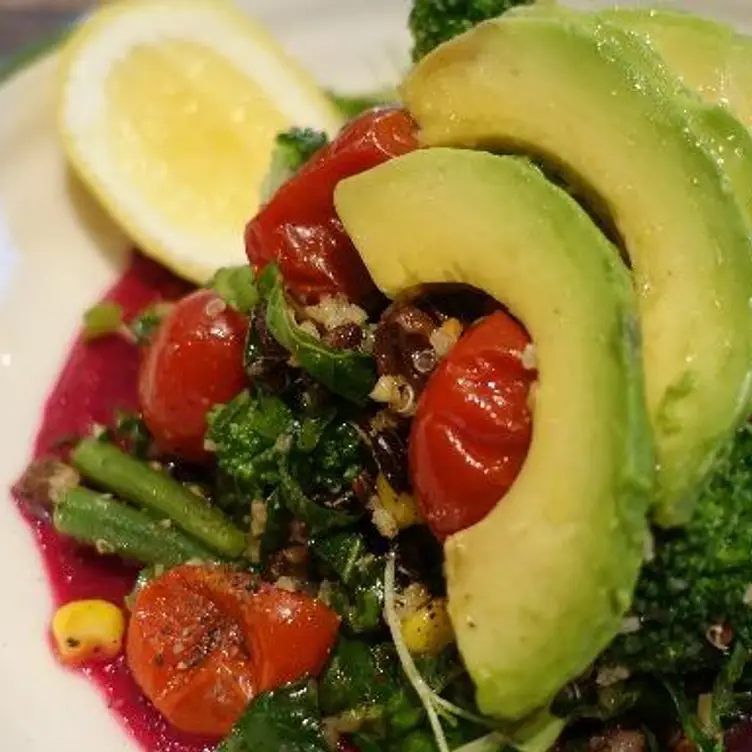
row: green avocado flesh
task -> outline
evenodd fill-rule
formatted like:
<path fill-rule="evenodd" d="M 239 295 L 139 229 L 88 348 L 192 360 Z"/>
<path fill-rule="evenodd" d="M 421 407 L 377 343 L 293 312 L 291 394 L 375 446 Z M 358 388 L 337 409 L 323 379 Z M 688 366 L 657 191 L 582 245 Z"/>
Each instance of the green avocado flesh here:
<path fill-rule="evenodd" d="M 340 183 L 335 194 L 336 209 L 378 287 L 390 297 L 425 283 L 463 283 L 477 287 L 503 302 L 528 330 L 535 344 L 539 381 L 534 400 L 534 433 L 527 461 L 511 491 L 482 522 L 449 538 L 444 547 L 450 613 L 463 659 L 477 687 L 480 710 L 506 720 L 518 720 L 547 705 L 562 686 L 585 670 L 617 633 L 629 604 L 642 558 L 654 461 L 643 386 L 635 294 L 619 255 L 576 202 L 523 159 L 463 150 L 436 148 L 415 152 Z"/>
<path fill-rule="evenodd" d="M 752 249 L 744 213 L 734 197 L 730 180 L 707 145 L 710 136 L 698 127 L 674 94 L 682 91 L 680 84 L 655 65 L 655 58 L 637 36 L 604 22 L 579 23 L 563 14 L 522 14 L 485 23 L 433 52 L 416 67 L 403 86 L 404 101 L 419 124 L 423 145 L 520 152 L 541 159 L 562 173 L 606 213 L 618 232 L 632 266 L 639 304 L 647 398 L 656 446 L 658 475 L 654 514 L 659 524 L 670 526 L 687 522 L 697 493 L 717 457 L 747 414 L 752 358 Z"/>
<path fill-rule="evenodd" d="M 711 20 L 676 11 L 635 9 L 615 9 L 599 12 L 601 17 L 623 28 L 634 32 L 649 43 L 686 86 L 694 90 L 708 103 L 726 105 L 747 127 L 752 126 L 752 40 L 736 33 L 729 27 Z"/>
<path fill-rule="evenodd" d="M 633 31 L 650 45 L 664 60 L 686 86 L 695 91 L 707 102 L 714 104 L 726 103 L 728 97 L 726 72 L 730 50 L 737 36 L 731 28 L 719 23 L 677 11 L 663 10 L 629 9 L 618 8 L 599 12 L 600 17 L 626 30 Z"/>

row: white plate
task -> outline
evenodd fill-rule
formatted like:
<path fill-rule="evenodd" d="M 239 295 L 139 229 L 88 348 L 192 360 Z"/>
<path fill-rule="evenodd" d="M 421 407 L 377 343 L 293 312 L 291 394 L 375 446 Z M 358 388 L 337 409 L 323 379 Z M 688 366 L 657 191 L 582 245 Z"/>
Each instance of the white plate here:
<path fill-rule="evenodd" d="M 28 459 L 43 401 L 59 369 L 84 310 L 115 278 L 129 244 L 66 173 L 54 129 L 55 58 L 53 54 L 25 69 L 0 88 L 0 450 L 0 568 L 3 585 L 0 595 L 0 751 L 5 752 L 124 752 L 135 748 L 89 683 L 58 668 L 49 653 L 46 636 L 50 607 L 48 588 L 30 534 L 5 492 Z M 278 35 L 285 45 L 327 86 L 350 91 L 367 90 L 395 82 L 407 62 L 408 39 L 405 22 L 410 0 L 245 0 L 244 5 Z M 752 30 L 752 11 L 747 0 L 687 0 L 670 4 L 703 11 Z M 572 0 L 581 7 L 596 5 L 599 0 Z"/>

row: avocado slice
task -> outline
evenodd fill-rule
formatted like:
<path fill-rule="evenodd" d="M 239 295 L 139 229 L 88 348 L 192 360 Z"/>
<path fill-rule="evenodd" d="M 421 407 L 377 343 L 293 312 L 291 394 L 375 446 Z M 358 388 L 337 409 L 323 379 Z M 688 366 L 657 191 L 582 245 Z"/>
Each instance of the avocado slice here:
<path fill-rule="evenodd" d="M 743 124 L 752 129 L 752 39 L 745 35 L 737 35 L 737 36 L 729 51 L 728 65 L 726 71 L 727 81 L 726 88 L 728 105 Z"/>
<path fill-rule="evenodd" d="M 655 435 L 658 464 L 655 521 L 668 527 L 688 521 L 697 493 L 719 453 L 747 414 L 752 372 L 752 249 L 743 212 L 734 198 L 729 182 L 680 103 L 669 92 L 679 89 L 677 81 L 658 81 L 658 70 L 644 61 L 656 60 L 636 36 L 601 21 L 584 24 L 563 15 L 517 15 L 488 22 L 442 46 L 422 60 L 403 84 L 403 99 L 420 127 L 424 146 L 451 146 L 528 153 L 556 167 L 611 218 L 630 258 L 639 299 L 648 405 Z"/>
<path fill-rule="evenodd" d="M 680 11 L 618 8 L 601 11 L 599 15 L 604 19 L 626 30 L 633 31 L 656 51 L 686 86 L 699 94 L 703 100 L 711 104 L 723 104 L 728 101 L 727 78 L 726 70 L 728 65 L 729 53 L 736 37 L 734 30 L 723 24 Z"/>
<path fill-rule="evenodd" d="M 715 159 L 720 171 L 728 178 L 730 186 L 744 214 L 748 235 L 752 238 L 752 134 L 724 105 L 707 103 L 714 97 L 705 97 L 706 101 L 689 84 L 702 88 L 701 75 L 713 59 L 706 52 L 711 49 L 725 55 L 728 48 L 721 41 L 729 42 L 734 36 L 730 29 L 720 24 L 679 12 L 619 8 L 605 11 L 597 16 L 587 13 L 579 13 L 556 6 L 539 5 L 517 8 L 515 12 L 522 15 L 563 19 L 594 30 L 604 18 L 608 24 L 634 30 L 643 45 L 632 44 L 631 48 L 642 73 L 650 76 L 658 91 L 668 98 L 673 98 L 689 120 L 701 143 Z M 687 62 L 684 76 L 679 69 L 679 50 L 682 41 L 697 43 L 697 59 L 704 62 L 696 63 L 697 73 Z M 662 45 L 670 52 L 670 57 L 662 57 L 650 34 L 640 31 L 643 25 L 648 29 L 655 25 L 660 29 L 665 29 L 669 43 Z M 723 71 L 716 71 L 718 80 L 725 79 Z"/>
<path fill-rule="evenodd" d="M 430 149 L 415 152 L 340 183 L 335 194 L 336 209 L 378 287 L 390 298 L 424 283 L 465 283 L 481 289 L 505 304 L 526 327 L 535 343 L 540 379 L 535 395 L 533 440 L 525 466 L 510 492 L 482 522 L 447 539 L 444 550 L 450 613 L 463 659 L 477 687 L 480 710 L 505 720 L 518 720 L 547 705 L 559 689 L 585 669 L 619 631 L 639 571 L 647 527 L 646 513 L 654 475 L 650 428 L 644 398 L 635 295 L 617 252 L 574 200 L 523 159 L 462 150 Z"/>
<path fill-rule="evenodd" d="M 727 25 L 679 11 L 617 8 L 599 12 L 601 17 L 625 29 L 633 31 L 650 44 L 687 86 L 695 91 L 708 103 L 726 106 L 748 127 L 752 127 L 752 41 L 747 36 L 738 34 Z"/>

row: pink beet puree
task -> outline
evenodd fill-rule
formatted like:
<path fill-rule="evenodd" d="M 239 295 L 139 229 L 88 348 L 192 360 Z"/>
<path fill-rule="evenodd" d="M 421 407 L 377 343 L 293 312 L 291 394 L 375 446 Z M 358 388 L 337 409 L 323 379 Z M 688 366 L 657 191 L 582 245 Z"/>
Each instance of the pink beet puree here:
<path fill-rule="evenodd" d="M 138 350 L 117 336 L 91 344 L 76 342 L 60 377 L 45 405 L 42 423 L 34 448 L 34 458 L 60 452 L 61 440 L 84 433 L 95 423 L 109 424 L 116 409 L 134 410 L 137 406 Z M 132 589 L 137 570 L 117 560 L 105 559 L 58 536 L 44 515 L 21 504 L 21 510 L 33 531 L 49 577 L 55 606 L 82 598 L 103 598 L 122 606 L 124 596 Z M 202 752 L 213 749 L 216 745 L 183 735 L 171 729 L 141 694 L 127 670 L 123 657 L 111 663 L 84 669 L 84 673 L 94 681 L 124 725 L 141 746 L 150 752 Z M 153 302 L 178 298 L 189 288 L 161 267 L 135 253 L 130 267 L 106 297 L 120 304 L 129 318 Z"/>

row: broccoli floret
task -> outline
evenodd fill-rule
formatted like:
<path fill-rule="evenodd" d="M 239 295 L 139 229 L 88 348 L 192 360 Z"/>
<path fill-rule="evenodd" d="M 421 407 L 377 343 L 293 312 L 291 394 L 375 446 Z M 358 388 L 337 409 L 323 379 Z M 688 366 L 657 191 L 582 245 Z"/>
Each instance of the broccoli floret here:
<path fill-rule="evenodd" d="M 415 0 L 410 17 L 410 28 L 414 39 L 413 58 L 416 62 L 438 45 L 468 30 L 481 22 L 498 16 L 516 6 L 531 4 L 535 0 Z"/>
<path fill-rule="evenodd" d="M 262 201 L 266 201 L 310 159 L 314 154 L 328 143 L 328 136 L 323 132 L 308 128 L 293 128 L 276 135 L 275 145 L 269 170 L 264 180 L 261 190 Z"/>
<path fill-rule="evenodd" d="M 634 617 L 625 623 L 626 632 L 615 641 L 604 657 L 607 663 L 619 663 L 634 671 L 642 671 L 666 675 L 706 669 L 716 669 L 722 664 L 725 654 L 722 648 L 733 638 L 748 646 L 752 645 L 752 606 L 750 600 L 752 581 L 752 429 L 745 427 L 739 431 L 731 451 L 720 463 L 698 503 L 693 519 L 684 530 L 656 533 L 654 556 L 645 566 L 638 585 L 633 605 Z"/>

